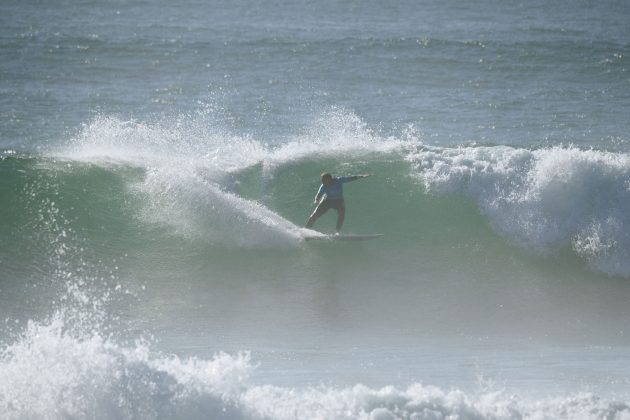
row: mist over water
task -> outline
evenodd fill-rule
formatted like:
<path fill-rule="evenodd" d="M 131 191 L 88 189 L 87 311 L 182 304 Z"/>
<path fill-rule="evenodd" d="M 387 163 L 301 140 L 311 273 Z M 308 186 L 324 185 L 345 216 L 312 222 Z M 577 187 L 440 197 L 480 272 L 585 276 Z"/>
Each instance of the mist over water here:
<path fill-rule="evenodd" d="M 630 327 L 630 164 L 628 108 L 630 101 L 628 8 L 622 1 L 572 5 L 406 2 L 388 5 L 367 3 L 209 4 L 191 1 L 183 5 L 160 3 L 56 4 L 6 3 L 0 6 L 5 25 L 0 25 L 0 235 L 0 418 L 422 419 L 629 418 L 628 356 Z M 347 211 L 344 233 L 384 233 L 384 237 L 365 242 L 305 241 L 304 225 L 323 170 L 337 175 L 372 174 L 344 186 Z M 332 233 L 336 216 L 330 211 L 314 225 L 319 232 Z"/>

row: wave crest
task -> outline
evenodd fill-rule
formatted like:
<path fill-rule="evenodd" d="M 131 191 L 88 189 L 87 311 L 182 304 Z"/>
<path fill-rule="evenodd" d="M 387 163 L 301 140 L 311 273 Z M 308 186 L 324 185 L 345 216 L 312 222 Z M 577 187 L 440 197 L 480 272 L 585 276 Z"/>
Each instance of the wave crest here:
<path fill-rule="evenodd" d="M 532 151 L 504 146 L 490 147 L 436 148 L 420 147 L 408 157 L 429 191 L 439 195 L 453 193 L 466 195 L 474 200 L 495 229 L 516 243 L 537 253 L 547 253 L 563 247 L 571 247 L 596 270 L 617 275 L 630 275 L 630 216 L 626 210 L 630 205 L 630 156 L 625 154 L 560 147 Z"/>

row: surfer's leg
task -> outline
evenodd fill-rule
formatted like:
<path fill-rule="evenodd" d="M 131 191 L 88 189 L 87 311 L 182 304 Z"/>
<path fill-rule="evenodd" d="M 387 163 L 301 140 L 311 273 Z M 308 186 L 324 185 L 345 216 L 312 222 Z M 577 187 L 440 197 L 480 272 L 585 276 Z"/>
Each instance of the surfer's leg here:
<path fill-rule="evenodd" d="M 313 225 L 317 219 L 319 217 L 314 214 L 312 214 L 307 221 L 305 227 L 311 229 Z"/>
<path fill-rule="evenodd" d="M 330 209 L 330 206 L 328 200 L 321 201 L 314 211 L 307 221 L 305 228 L 311 228 L 317 219 L 322 215 L 328 210 Z"/>
<path fill-rule="evenodd" d="M 336 227 L 336 232 L 339 233 L 343 224 L 345 217 L 345 205 L 343 201 L 336 206 L 337 214 L 338 212 Z"/>

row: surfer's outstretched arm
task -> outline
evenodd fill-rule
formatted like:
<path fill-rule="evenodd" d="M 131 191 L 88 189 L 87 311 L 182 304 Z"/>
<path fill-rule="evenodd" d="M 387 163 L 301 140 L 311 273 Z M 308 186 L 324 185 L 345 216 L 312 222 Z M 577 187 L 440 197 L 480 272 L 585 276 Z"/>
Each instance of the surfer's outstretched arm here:
<path fill-rule="evenodd" d="M 340 178 L 341 182 L 344 183 L 354 181 L 356 180 L 365 178 L 371 176 L 368 174 L 364 174 L 360 175 L 350 176 Z"/>

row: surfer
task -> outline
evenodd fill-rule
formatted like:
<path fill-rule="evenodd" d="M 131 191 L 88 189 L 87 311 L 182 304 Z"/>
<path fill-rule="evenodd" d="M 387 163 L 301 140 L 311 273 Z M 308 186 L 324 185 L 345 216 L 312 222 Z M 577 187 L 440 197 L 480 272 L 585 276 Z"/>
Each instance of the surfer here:
<path fill-rule="evenodd" d="M 329 173 L 326 172 L 321 174 L 321 185 L 315 197 L 314 202 L 317 206 L 309 218 L 306 224 L 306 228 L 311 228 L 317 219 L 333 207 L 337 211 L 336 234 L 339 234 L 344 221 L 345 213 L 345 205 L 343 195 L 342 184 L 359 179 L 368 177 L 370 175 L 361 175 L 341 177 L 334 177 Z"/>

